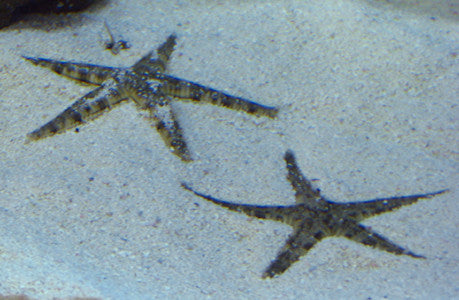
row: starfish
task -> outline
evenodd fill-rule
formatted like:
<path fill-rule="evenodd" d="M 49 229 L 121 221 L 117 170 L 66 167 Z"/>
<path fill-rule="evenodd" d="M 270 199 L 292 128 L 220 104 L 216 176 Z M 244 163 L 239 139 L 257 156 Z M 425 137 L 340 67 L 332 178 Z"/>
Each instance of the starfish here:
<path fill-rule="evenodd" d="M 167 40 L 157 48 L 157 58 L 153 58 L 154 51 L 149 52 L 131 67 L 127 68 L 120 68 L 81 63 L 59 61 L 43 58 L 23 57 L 34 64 L 48 68 L 61 75 L 89 84 L 97 85 L 98 87 L 75 102 L 49 122 L 28 134 L 28 142 L 57 134 L 94 119 L 127 99 L 132 99 L 138 108 L 149 112 L 149 117 L 160 134 L 167 146 L 184 161 L 191 161 L 192 159 L 183 136 L 182 130 L 171 106 L 172 99 L 203 102 L 238 110 L 251 114 L 273 118 L 277 115 L 278 109 L 266 106 L 242 98 L 236 97 L 196 83 L 178 78 L 164 73 L 175 45 L 176 35 L 170 35 Z"/>
<path fill-rule="evenodd" d="M 289 237 L 275 259 L 263 273 L 263 278 L 279 275 L 286 271 L 293 263 L 297 261 L 322 239 L 333 236 L 344 237 L 365 245 L 399 255 L 406 255 L 416 258 L 425 258 L 424 256 L 416 254 L 401 247 L 386 238 L 360 223 L 364 219 L 411 204 L 422 198 L 430 198 L 448 191 L 444 190 L 430 193 L 397 197 L 376 199 L 360 202 L 339 203 L 328 200 L 321 195 L 319 189 L 314 189 L 309 180 L 304 177 L 297 165 L 293 152 L 288 150 L 284 156 L 288 173 L 287 178 L 290 182 L 295 192 L 296 204 L 285 206 L 265 206 L 241 204 L 219 200 L 209 195 L 203 194 L 194 190 L 186 183 L 182 183 L 182 187 L 207 200 L 233 211 L 244 213 L 249 216 L 283 222 L 293 227 L 293 233 Z"/>

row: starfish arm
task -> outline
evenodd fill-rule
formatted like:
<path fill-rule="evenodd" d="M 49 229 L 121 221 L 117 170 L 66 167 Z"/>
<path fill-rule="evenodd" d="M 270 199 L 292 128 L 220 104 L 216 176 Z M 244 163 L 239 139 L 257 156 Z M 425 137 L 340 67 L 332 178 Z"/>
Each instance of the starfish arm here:
<path fill-rule="evenodd" d="M 285 152 L 284 158 L 286 163 L 286 167 L 288 172 L 287 177 L 288 180 L 291 184 L 296 193 L 295 195 L 296 199 L 296 203 L 305 203 L 309 205 L 315 206 L 321 199 L 320 190 L 313 188 L 311 182 L 304 177 L 299 168 L 296 162 L 295 156 L 291 150 Z"/>
<path fill-rule="evenodd" d="M 137 72 L 142 73 L 161 72 L 165 72 L 172 53 L 176 44 L 176 36 L 173 34 L 168 37 L 168 39 L 163 44 L 158 47 L 156 52 L 159 57 L 154 59 L 152 57 L 156 51 L 151 51 L 139 60 L 132 68 Z"/>
<path fill-rule="evenodd" d="M 388 198 L 384 198 L 365 201 L 361 202 L 339 203 L 334 203 L 342 207 L 343 210 L 346 211 L 346 216 L 358 222 L 366 218 L 397 209 L 403 206 L 412 204 L 416 202 L 420 199 L 426 198 L 428 199 L 440 194 L 444 193 L 448 191 L 447 189 L 442 190 L 430 193 Z"/>
<path fill-rule="evenodd" d="M 157 48 L 157 53 L 159 60 L 163 63 L 164 67 L 165 68 L 161 71 L 164 72 L 170 59 L 172 53 L 176 44 L 176 36 L 175 34 L 171 34 L 165 42 Z"/>
<path fill-rule="evenodd" d="M 196 195 L 209 201 L 215 204 L 226 208 L 230 210 L 240 212 L 252 217 L 256 217 L 262 219 L 266 219 L 283 222 L 290 224 L 294 220 L 290 220 L 287 216 L 298 208 L 295 206 L 259 206 L 255 205 L 239 204 L 220 200 L 209 195 L 203 194 L 194 190 L 188 185 L 186 183 L 182 182 L 181 186 L 186 190 L 190 191 Z"/>
<path fill-rule="evenodd" d="M 50 69 L 56 73 L 72 79 L 87 83 L 96 85 L 100 85 L 109 78 L 114 76 L 120 69 L 119 68 L 115 68 L 90 64 L 69 62 L 60 61 L 42 58 L 37 58 L 22 56 L 27 60 L 34 64 Z"/>
<path fill-rule="evenodd" d="M 227 94 L 201 85 L 196 83 L 168 75 L 164 74 L 158 74 L 157 78 L 165 81 L 161 88 L 164 93 L 179 98 L 191 100 L 198 102 L 208 103 L 236 110 L 240 110 L 250 114 L 261 116 L 266 116 L 272 118 L 277 117 L 278 109 L 274 107 L 265 106 L 249 100 Z"/>
<path fill-rule="evenodd" d="M 188 148 L 184 138 L 182 130 L 168 101 L 159 101 L 158 100 L 159 104 L 149 106 L 150 114 L 151 118 L 156 121 L 154 122 L 155 126 L 166 145 L 171 149 L 174 154 L 180 157 L 183 161 L 187 162 L 192 161 L 191 155 Z"/>
<path fill-rule="evenodd" d="M 340 234 L 349 239 L 359 243 L 392 253 L 398 255 L 407 255 L 416 258 L 425 258 L 425 257 L 414 253 L 405 249 L 390 241 L 381 235 L 373 231 L 362 225 L 350 220 L 347 221 L 348 225 L 344 224 L 342 225 L 347 229 Z"/>
<path fill-rule="evenodd" d="M 278 254 L 276 258 L 268 267 L 264 272 L 262 276 L 264 278 L 270 277 L 271 278 L 284 272 L 295 262 L 299 260 L 301 256 L 303 256 L 317 243 L 323 238 L 323 236 L 319 228 L 315 228 L 314 224 L 308 223 L 310 224 L 303 223 L 301 227 L 296 228 L 293 234 L 288 239 L 285 245 Z M 313 233 L 317 231 L 317 234 Z"/>
<path fill-rule="evenodd" d="M 79 99 L 53 119 L 44 125 L 37 129 L 27 135 L 29 141 L 36 140 L 55 135 L 56 134 L 61 133 L 69 129 L 96 118 L 104 112 L 110 110 L 115 105 L 127 98 L 121 96 L 117 90 L 117 89 L 112 86 L 115 84 L 113 80 L 109 80 L 107 83 L 97 88 Z"/>

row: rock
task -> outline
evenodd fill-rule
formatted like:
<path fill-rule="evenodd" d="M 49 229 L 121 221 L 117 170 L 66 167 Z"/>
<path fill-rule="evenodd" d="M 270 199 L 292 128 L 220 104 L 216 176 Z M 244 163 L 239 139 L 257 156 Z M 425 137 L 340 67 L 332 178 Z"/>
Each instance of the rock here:
<path fill-rule="evenodd" d="M 19 20 L 23 14 L 35 12 L 46 13 L 50 12 L 59 13 L 82 10 L 89 6 L 95 0 L 0 0 L 0 28 L 7 26 L 14 22 Z"/>

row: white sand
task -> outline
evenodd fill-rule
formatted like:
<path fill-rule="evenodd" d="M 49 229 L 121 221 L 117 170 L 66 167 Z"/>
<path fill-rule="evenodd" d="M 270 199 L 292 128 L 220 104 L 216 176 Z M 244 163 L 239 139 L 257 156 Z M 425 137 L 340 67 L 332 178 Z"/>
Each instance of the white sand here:
<path fill-rule="evenodd" d="M 360 299 L 441 298 L 458 298 L 458 155 L 458 10 L 453 1 L 433 1 L 410 8 L 416 1 L 385 4 L 381 1 L 244 1 L 109 1 L 81 14 L 47 18 L 35 15 L 0 32 L 0 295 L 25 294 L 35 298 L 82 296 L 107 299 L 200 298 L 205 296 L 239 298 L 337 298 L 352 297 Z M 175 32 L 179 40 L 170 67 L 171 74 L 281 109 L 278 120 L 270 120 L 209 105 L 173 103 L 195 161 L 186 165 L 168 151 L 155 131 L 129 102 L 75 131 L 25 145 L 25 134 L 43 124 L 91 89 L 31 64 L 19 57 L 25 55 L 128 67 Z M 196 189 L 222 199 L 255 204 L 294 204 L 293 192 L 286 179 L 283 154 L 289 147 L 295 152 L 302 171 L 333 201 L 350 201 L 451 189 L 450 193 L 363 222 L 402 246 L 427 257 L 425 261 L 389 254 L 342 239 L 326 239 L 278 278 L 263 281 L 260 276 L 290 234 L 290 227 L 274 222 L 257 220 L 217 207 L 179 188 L 184 179 Z M 115 56 L 101 47 L 106 34 L 102 21 L 107 20 L 113 32 L 132 43 L 132 48 Z"/>

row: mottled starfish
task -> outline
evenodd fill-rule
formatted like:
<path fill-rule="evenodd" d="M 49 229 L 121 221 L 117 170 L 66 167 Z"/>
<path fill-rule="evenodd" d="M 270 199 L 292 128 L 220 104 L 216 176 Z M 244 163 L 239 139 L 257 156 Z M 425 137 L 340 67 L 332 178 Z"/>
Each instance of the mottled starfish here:
<path fill-rule="evenodd" d="M 295 192 L 296 204 L 287 206 L 265 206 L 241 204 L 223 201 L 196 191 L 189 187 L 186 183 L 182 183 L 182 187 L 207 200 L 231 210 L 243 213 L 249 216 L 283 222 L 293 227 L 293 232 L 288 239 L 276 258 L 263 273 L 263 278 L 276 276 L 281 274 L 304 255 L 317 243 L 325 238 L 335 236 L 345 237 L 359 243 L 399 255 L 406 255 L 416 258 L 426 258 L 401 247 L 360 223 L 364 219 L 411 204 L 422 198 L 430 198 L 448 191 L 444 190 L 430 193 L 397 197 L 376 199 L 360 202 L 336 203 L 321 196 L 319 189 L 314 189 L 309 180 L 305 178 L 298 167 L 293 153 L 289 149 L 284 156 L 288 173 L 287 178 L 290 182 Z"/>
<path fill-rule="evenodd" d="M 61 75 L 83 82 L 100 86 L 75 102 L 53 119 L 38 129 L 28 134 L 29 141 L 51 136 L 94 119 L 123 101 L 131 98 L 139 109 L 148 110 L 150 118 L 166 144 L 177 155 L 184 161 L 192 160 L 180 126 L 170 105 L 173 99 L 199 101 L 238 110 L 255 115 L 262 115 L 273 118 L 277 115 L 278 109 L 266 106 L 203 86 L 196 83 L 178 78 L 164 73 L 175 45 L 176 35 L 170 35 L 167 40 L 156 50 L 158 58 L 153 58 L 154 51 L 150 52 L 129 68 L 119 68 L 72 62 L 59 61 L 42 58 L 23 57 L 34 64 L 48 68 Z"/>

